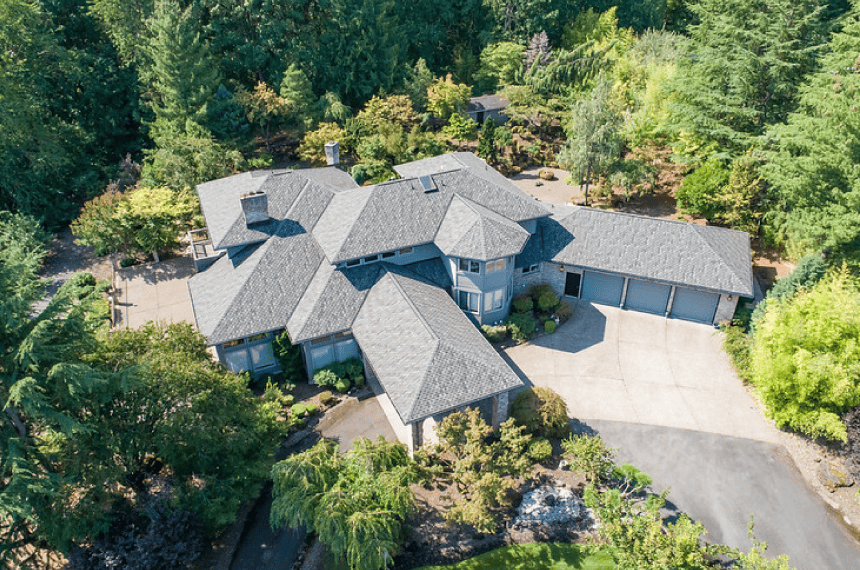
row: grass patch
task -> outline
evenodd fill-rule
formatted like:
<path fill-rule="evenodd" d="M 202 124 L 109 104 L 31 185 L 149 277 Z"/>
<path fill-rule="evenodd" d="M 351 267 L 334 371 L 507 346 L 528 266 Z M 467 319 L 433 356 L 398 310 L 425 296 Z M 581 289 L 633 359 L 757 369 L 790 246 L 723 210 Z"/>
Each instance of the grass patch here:
<path fill-rule="evenodd" d="M 492 569 L 525 570 L 614 570 L 615 566 L 610 553 L 606 550 L 597 550 L 575 544 L 536 543 L 532 544 L 506 546 L 453 565 L 443 566 L 424 567 L 418 570 L 488 570 Z"/>

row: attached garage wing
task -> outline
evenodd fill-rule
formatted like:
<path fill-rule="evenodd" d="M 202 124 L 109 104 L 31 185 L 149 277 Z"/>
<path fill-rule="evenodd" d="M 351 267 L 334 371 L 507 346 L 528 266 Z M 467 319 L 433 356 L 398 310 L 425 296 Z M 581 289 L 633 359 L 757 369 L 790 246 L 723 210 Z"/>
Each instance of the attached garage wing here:
<path fill-rule="evenodd" d="M 582 294 L 583 299 L 601 304 L 620 306 L 624 285 L 624 277 L 620 276 L 590 271 L 584 271 Z"/>
<path fill-rule="evenodd" d="M 720 294 L 679 287 L 676 290 L 670 315 L 676 318 L 712 324 L 720 298 Z"/>
<path fill-rule="evenodd" d="M 667 305 L 671 291 L 671 286 L 637 279 L 630 279 L 628 285 L 625 307 L 633 310 L 663 315 L 666 311 Z"/>

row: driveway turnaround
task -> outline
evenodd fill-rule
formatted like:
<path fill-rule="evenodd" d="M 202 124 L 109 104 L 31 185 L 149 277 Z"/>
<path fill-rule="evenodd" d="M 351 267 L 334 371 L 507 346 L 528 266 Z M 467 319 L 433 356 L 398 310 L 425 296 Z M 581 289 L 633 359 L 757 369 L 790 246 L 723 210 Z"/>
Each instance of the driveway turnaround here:
<path fill-rule="evenodd" d="M 706 524 L 708 540 L 750 550 L 747 528 L 750 515 L 754 516 L 756 537 L 769 543 L 771 555 L 788 554 L 791 566 L 800 570 L 855 570 L 860 567 L 860 548 L 835 515 L 806 483 L 779 442 L 777 431 L 765 418 L 732 369 L 727 356 L 721 349 L 721 334 L 710 326 L 580 302 L 572 319 L 553 334 L 507 350 L 505 356 L 528 383 L 552 388 L 565 398 L 570 415 L 597 432 L 618 451 L 617 461 L 632 463 L 654 478 L 653 490 L 670 489 L 669 505 Z"/>
<path fill-rule="evenodd" d="M 529 384 L 551 387 L 566 400 L 571 417 L 581 419 L 603 419 L 685 429 L 778 443 L 777 432 L 763 417 L 756 402 L 751 398 L 733 370 L 727 356 L 721 349 L 722 335 L 711 326 L 579 301 L 571 320 L 551 335 L 545 335 L 534 342 L 514 347 L 506 351 L 507 359 Z"/>
<path fill-rule="evenodd" d="M 609 421 L 591 420 L 584 422 L 599 433 L 603 439 L 618 450 L 617 462 L 634 464 L 654 478 L 653 490 L 658 493 L 670 488 L 668 501 L 695 520 L 701 521 L 709 532 L 705 537 L 709 542 L 732 545 L 748 552 L 752 545 L 747 535 L 747 523 L 753 515 L 756 538 L 768 542 L 770 555 L 788 554 L 791 567 L 801 570 L 856 570 L 860 565 L 860 548 L 845 528 L 816 493 L 805 482 L 782 447 L 764 442 L 679 429 Z"/>

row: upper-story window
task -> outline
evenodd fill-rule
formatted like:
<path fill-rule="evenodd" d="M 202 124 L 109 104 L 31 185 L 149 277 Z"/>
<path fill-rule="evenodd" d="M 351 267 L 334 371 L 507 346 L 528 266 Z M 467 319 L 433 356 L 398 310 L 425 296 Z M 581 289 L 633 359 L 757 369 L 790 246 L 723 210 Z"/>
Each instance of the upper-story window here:
<path fill-rule="evenodd" d="M 480 265 L 478 261 L 460 258 L 459 261 L 459 271 L 462 272 L 476 273 L 480 273 Z"/>
<path fill-rule="evenodd" d="M 506 259 L 502 258 L 494 261 L 487 262 L 487 270 L 486 268 L 487 273 L 490 273 L 502 270 L 504 270 L 506 265 Z"/>

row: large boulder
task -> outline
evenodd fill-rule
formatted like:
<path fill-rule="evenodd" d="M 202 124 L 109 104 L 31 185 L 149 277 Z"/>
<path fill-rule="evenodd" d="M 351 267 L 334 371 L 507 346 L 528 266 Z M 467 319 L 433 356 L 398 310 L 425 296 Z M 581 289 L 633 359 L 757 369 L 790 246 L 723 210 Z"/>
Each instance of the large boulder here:
<path fill-rule="evenodd" d="M 837 488 L 850 486 L 854 484 L 853 478 L 848 470 L 843 464 L 833 461 L 824 461 L 820 466 L 818 472 L 818 478 L 822 485 L 832 493 L 836 491 Z"/>

